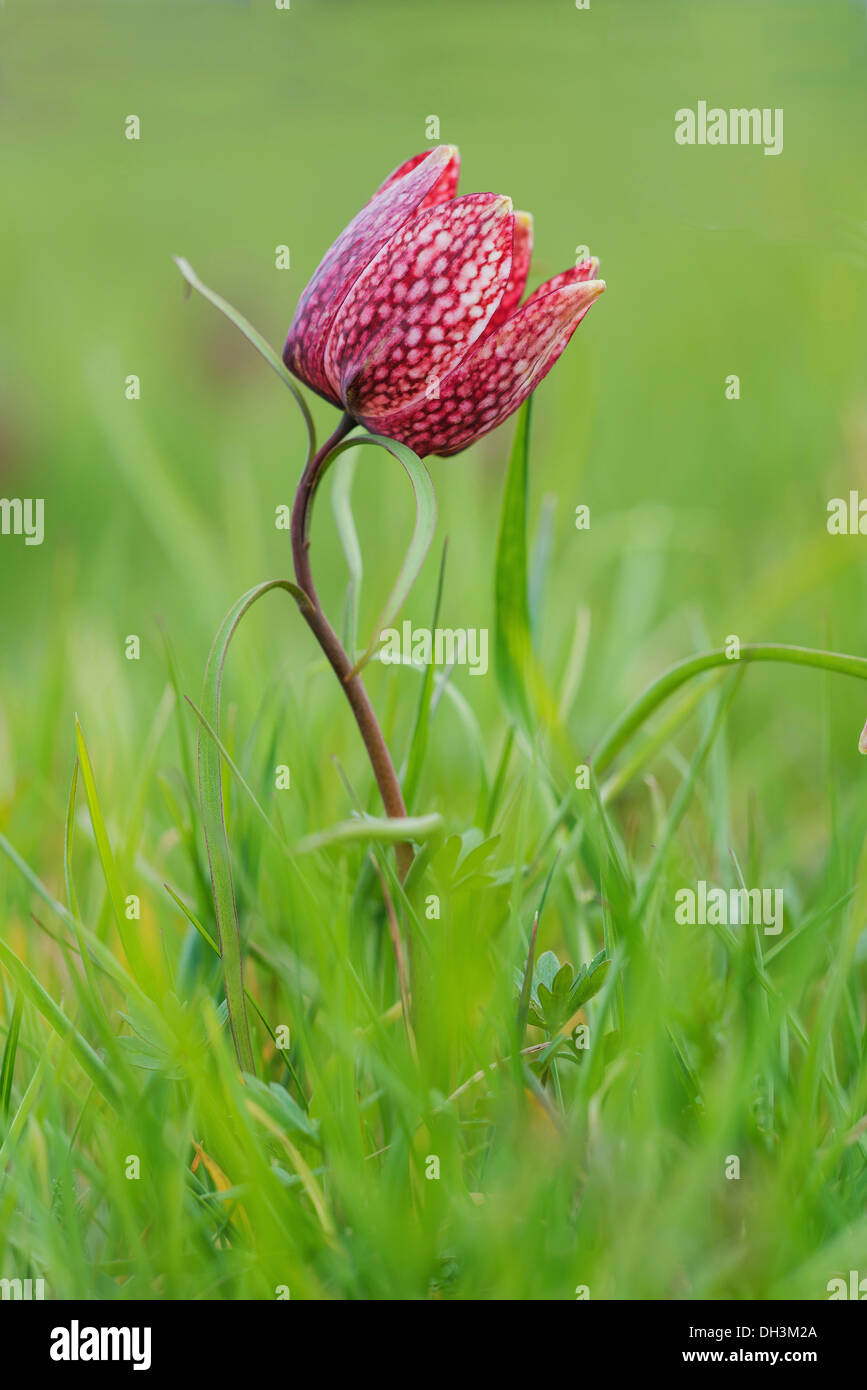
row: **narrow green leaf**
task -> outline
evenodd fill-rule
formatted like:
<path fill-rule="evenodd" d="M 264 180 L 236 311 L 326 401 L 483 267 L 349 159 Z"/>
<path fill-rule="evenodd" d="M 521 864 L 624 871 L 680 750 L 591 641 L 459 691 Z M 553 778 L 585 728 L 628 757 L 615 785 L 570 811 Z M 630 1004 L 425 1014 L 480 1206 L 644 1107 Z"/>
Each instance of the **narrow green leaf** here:
<path fill-rule="evenodd" d="M 486 803 L 482 823 L 485 833 L 489 833 L 493 825 L 500 802 L 502 798 L 515 735 L 514 725 L 510 724 L 506 732 L 492 787 Z"/>
<path fill-rule="evenodd" d="M 590 634 L 591 621 L 590 610 L 585 604 L 577 608 L 574 632 L 558 699 L 557 716 L 560 723 L 565 724 L 568 719 L 584 674 Z"/>
<path fill-rule="evenodd" d="M 70 920 L 76 939 L 84 973 L 94 998 L 100 1005 L 104 1014 L 104 1008 L 92 965 L 90 955 L 85 945 L 80 923 L 80 913 L 75 890 L 72 868 L 72 854 L 75 806 L 79 765 L 78 757 L 75 758 L 67 807 L 64 836 L 64 865 L 67 901 L 70 909 Z"/>
<path fill-rule="evenodd" d="M 0 1069 L 0 1112 L 7 1115 L 10 1105 L 15 1063 L 23 1004 L 23 994 L 19 993 L 16 997 L 10 1021 Z"/>
<path fill-rule="evenodd" d="M 529 435 L 532 396 L 519 411 L 509 464 L 500 522 L 495 571 L 495 669 L 501 696 L 509 714 L 528 731 L 532 724 L 527 684 L 528 665 L 531 649 L 527 567 L 527 510 Z"/>
<path fill-rule="evenodd" d="M 485 757 L 484 741 L 479 722 L 469 701 L 449 680 L 449 671 L 436 673 L 433 680 L 434 690 L 430 710 L 430 724 L 434 720 L 440 702 L 443 698 L 451 705 L 458 717 L 471 750 L 476 760 L 480 786 L 478 800 L 480 806 L 487 806 L 490 795 L 490 789 Z M 391 666 L 393 670 L 412 670 L 424 680 L 429 669 L 428 665 L 413 661 L 409 656 Z M 374 653 L 372 660 L 379 659 L 381 653 Z"/>
<path fill-rule="evenodd" d="M 658 725 L 608 779 L 601 788 L 600 794 L 603 805 L 607 806 L 650 761 L 660 751 L 666 749 L 682 726 L 709 692 L 729 674 L 723 670 L 717 670 L 688 689 L 683 697 Z"/>
<path fill-rule="evenodd" d="M 160 624 L 160 631 L 163 642 L 169 679 L 175 698 L 175 708 L 177 728 L 177 736 L 185 787 L 190 795 L 193 796 L 194 777 L 192 760 L 186 725 L 183 716 L 183 705 L 181 683 L 174 651 L 164 625 Z"/>
<path fill-rule="evenodd" d="M 0 960 L 19 988 L 60 1037 L 64 1040 L 82 1068 L 112 1107 L 118 1109 L 119 1099 L 116 1085 L 108 1069 L 90 1045 L 26 966 L 0 937 Z"/>
<path fill-rule="evenodd" d="M 79 913 L 72 872 L 72 851 L 75 803 L 79 763 L 77 757 L 75 758 L 66 815 L 64 842 L 64 864 L 67 901 L 70 911 L 74 917 L 78 917 Z"/>
<path fill-rule="evenodd" d="M 523 1046 L 525 1038 L 530 1006 L 533 977 L 533 969 L 538 930 L 539 914 L 538 909 L 534 916 L 529 947 L 521 983 L 517 1015 L 517 1042 L 519 1048 Z"/>
<path fill-rule="evenodd" d="M 597 749 L 593 761 L 597 775 L 601 775 L 630 738 L 666 699 L 687 681 L 717 667 L 729 667 L 759 661 L 769 661 L 812 667 L 867 680 L 867 658 L 785 644 L 753 643 L 741 645 L 738 661 L 733 661 L 724 647 L 679 661 L 658 677 L 612 726 Z"/>
<path fill-rule="evenodd" d="M 554 519 L 557 501 L 556 495 L 548 494 L 543 497 L 533 545 L 529 569 L 527 595 L 528 609 L 534 641 L 538 641 L 542 623 L 544 605 L 552 557 L 554 534 Z"/>
<path fill-rule="evenodd" d="M 76 938 L 80 950 L 85 947 L 90 957 L 121 990 L 146 997 L 136 982 L 103 942 L 78 919 L 73 917 L 66 907 L 56 899 L 6 838 L 0 833 L 0 850 L 22 875 L 34 891 L 63 922 Z M 65 946 L 53 933 L 48 932 L 52 939 Z"/>
<path fill-rule="evenodd" d="M 31 1112 L 42 1091 L 44 1075 L 49 1074 L 55 1069 L 60 1041 L 56 1035 L 50 1033 L 14 1115 L 8 1125 L 0 1149 L 0 1179 L 8 1188 L 14 1180 L 14 1170 L 11 1161 Z M 95 1090 L 91 1084 L 84 1107 Z M 75 1131 L 69 1145 L 74 1141 Z"/>
<path fill-rule="evenodd" d="M 365 817 L 343 821 L 329 828 L 306 837 L 295 844 L 294 849 L 295 854 L 310 853 L 335 844 L 376 841 L 390 843 L 406 840 L 423 840 L 442 829 L 444 819 L 438 814 L 434 813 L 424 816 L 387 818 Z"/>
<path fill-rule="evenodd" d="M 351 507 L 351 491 L 358 459 L 351 454 L 336 471 L 332 491 L 332 507 L 339 537 L 349 572 L 343 639 L 344 648 L 352 654 L 356 653 L 358 637 L 358 614 L 363 578 L 363 566 L 362 553 Z"/>
<path fill-rule="evenodd" d="M 203 728 L 217 748 L 222 758 L 230 769 L 253 806 L 258 816 L 263 822 L 272 836 L 287 854 L 291 854 L 291 850 L 283 838 L 280 831 L 272 822 L 236 763 L 217 734 L 208 721 L 190 698 L 185 696 L 186 702 L 190 707 Z"/>
<path fill-rule="evenodd" d="M 76 714 L 75 722 L 77 751 L 94 838 L 114 917 L 126 959 L 136 983 L 147 988 L 150 973 L 134 925 L 127 920 L 125 898 L 99 801 L 93 772 L 80 723 Z"/>
<path fill-rule="evenodd" d="M 164 883 L 165 888 L 185 917 L 215 954 L 219 957 L 220 953 L 218 944 L 192 911 L 186 905 L 178 894 L 173 890 L 169 884 Z M 245 994 L 247 999 L 252 1005 L 272 1040 L 276 1040 L 274 1032 L 251 993 L 245 988 Z"/>
<path fill-rule="evenodd" d="M 237 327 L 264 359 L 290 391 L 299 407 L 303 417 L 308 436 L 309 454 L 312 458 L 316 446 L 315 429 L 308 407 L 295 382 L 277 353 L 257 330 L 226 300 L 203 283 L 186 259 L 175 256 L 174 261 L 187 283 L 212 304 Z"/>
<path fill-rule="evenodd" d="M 413 805 L 421 776 L 427 747 L 431 705 L 434 686 L 434 667 L 432 662 L 426 667 L 407 759 L 403 788 L 405 804 L 409 809 Z M 448 540 L 443 547 L 439 576 L 431 626 L 432 631 L 436 630 L 442 597 Z"/>
<path fill-rule="evenodd" d="M 654 889 L 665 862 L 676 831 L 688 809 L 695 787 L 743 677 L 743 670 L 736 670 L 728 689 L 719 693 L 711 722 L 689 766 L 687 774 L 684 778 L 673 801 L 667 822 L 657 840 L 654 856 L 637 896 L 634 909 L 634 918 L 638 923 L 643 920 Z"/>

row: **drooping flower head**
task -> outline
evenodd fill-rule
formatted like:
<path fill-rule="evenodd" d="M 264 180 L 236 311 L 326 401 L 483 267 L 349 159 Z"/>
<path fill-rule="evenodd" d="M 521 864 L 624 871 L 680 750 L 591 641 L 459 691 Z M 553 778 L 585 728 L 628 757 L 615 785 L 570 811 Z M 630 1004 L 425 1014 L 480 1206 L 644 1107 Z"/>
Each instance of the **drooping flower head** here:
<path fill-rule="evenodd" d="M 460 159 L 456 147 L 443 146 L 413 157 L 394 171 L 329 249 L 302 295 L 286 340 L 284 362 L 298 378 L 372 431 L 403 442 L 421 456 L 457 454 L 516 410 L 550 370 L 594 300 L 606 289 L 594 257 L 546 282 L 522 303 L 532 251 L 532 218 L 513 209 L 510 198 L 486 192 L 455 197 Z"/>

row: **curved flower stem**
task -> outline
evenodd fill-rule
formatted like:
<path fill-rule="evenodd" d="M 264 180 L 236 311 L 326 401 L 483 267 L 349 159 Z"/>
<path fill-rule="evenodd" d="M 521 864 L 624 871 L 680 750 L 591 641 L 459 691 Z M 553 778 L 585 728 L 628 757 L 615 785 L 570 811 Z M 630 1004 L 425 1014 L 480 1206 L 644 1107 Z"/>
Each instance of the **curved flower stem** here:
<path fill-rule="evenodd" d="M 756 643 L 742 645 L 738 660 L 727 656 L 725 649 L 717 649 L 681 661 L 664 672 L 625 712 L 603 738 L 592 760 L 598 775 L 606 769 L 631 736 L 664 701 L 689 679 L 715 667 L 737 666 L 739 662 L 774 661 L 823 669 L 867 680 L 867 658 L 783 644 Z"/>
<path fill-rule="evenodd" d="M 352 416 L 344 415 L 331 437 L 308 461 L 297 487 L 291 521 L 291 542 L 296 580 L 310 602 L 298 606 L 338 678 L 351 707 L 364 742 L 386 812 L 390 817 L 405 818 L 407 814 L 399 781 L 379 724 L 360 676 L 353 673 L 353 665 L 322 609 L 313 580 L 309 555 L 309 517 L 316 488 L 333 450 L 355 426 Z M 395 847 L 401 882 L 406 876 L 413 861 L 413 852 L 409 843 L 403 841 Z"/>
<path fill-rule="evenodd" d="M 291 539 L 293 559 L 297 582 L 311 599 L 315 607 L 321 609 L 312 576 L 309 558 L 309 522 L 314 494 L 332 451 L 354 428 L 355 422 L 351 416 L 344 414 L 334 432 L 321 448 L 309 456 L 296 490 L 291 519 Z"/>

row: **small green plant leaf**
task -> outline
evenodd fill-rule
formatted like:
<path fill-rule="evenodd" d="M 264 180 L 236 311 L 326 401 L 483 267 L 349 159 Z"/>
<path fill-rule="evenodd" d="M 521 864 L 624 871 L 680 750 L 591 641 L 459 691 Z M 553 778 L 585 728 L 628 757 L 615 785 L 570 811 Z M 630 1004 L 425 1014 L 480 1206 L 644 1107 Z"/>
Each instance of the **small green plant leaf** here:
<path fill-rule="evenodd" d="M 561 966 L 555 952 L 547 951 L 540 956 L 533 971 L 532 986 L 529 997 L 528 1022 L 545 1029 L 550 1034 L 556 1034 L 576 1011 L 603 987 L 611 962 L 604 948 L 587 964 L 582 966 L 576 976 L 568 961 Z M 515 982 L 523 994 L 527 982 L 522 980 L 520 971 L 515 971 Z"/>
<path fill-rule="evenodd" d="M 560 963 L 556 954 L 549 950 L 541 954 L 538 960 L 535 972 L 534 997 L 538 998 L 538 985 L 544 984 L 548 989 L 552 988 L 554 980 L 560 969 Z"/>
<path fill-rule="evenodd" d="M 570 1005 L 570 1011 L 574 1012 L 601 990 L 609 971 L 611 962 L 604 949 L 593 958 L 589 964 L 582 967 L 571 988 Z"/>
<path fill-rule="evenodd" d="M 555 999 L 561 1000 L 567 998 L 572 985 L 572 968 L 569 963 L 565 963 L 556 974 L 552 983 L 551 992 Z"/>

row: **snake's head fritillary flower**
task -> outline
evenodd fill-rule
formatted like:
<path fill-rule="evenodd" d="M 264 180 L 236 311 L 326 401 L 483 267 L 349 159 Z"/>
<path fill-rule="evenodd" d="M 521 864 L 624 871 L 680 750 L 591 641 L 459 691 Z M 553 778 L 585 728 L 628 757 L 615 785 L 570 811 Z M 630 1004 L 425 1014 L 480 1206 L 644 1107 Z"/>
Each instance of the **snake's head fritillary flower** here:
<path fill-rule="evenodd" d="M 532 218 L 513 209 L 509 198 L 486 192 L 455 197 L 460 159 L 456 147 L 442 146 L 414 157 L 395 170 L 329 249 L 302 295 L 284 349 L 284 362 L 294 374 L 369 430 L 407 444 L 418 454 L 454 455 L 505 420 L 528 397 L 557 360 L 592 303 L 606 289 L 594 257 L 548 281 L 522 302 L 532 251 Z"/>

